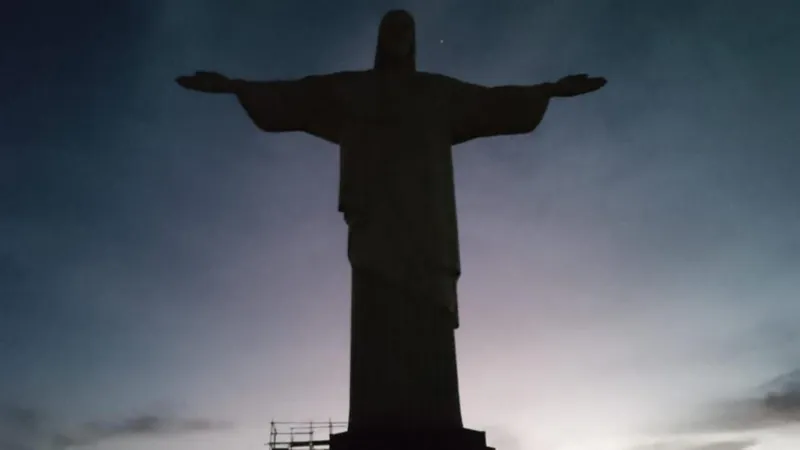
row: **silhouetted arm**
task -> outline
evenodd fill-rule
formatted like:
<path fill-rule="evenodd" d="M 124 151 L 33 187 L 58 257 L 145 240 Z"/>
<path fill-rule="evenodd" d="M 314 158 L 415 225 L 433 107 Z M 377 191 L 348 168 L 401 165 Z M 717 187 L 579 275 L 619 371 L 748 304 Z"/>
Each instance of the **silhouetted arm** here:
<path fill-rule="evenodd" d="M 311 76 L 289 81 L 265 81 L 267 82 L 235 80 L 235 94 L 254 124 L 265 132 L 287 132 L 298 131 L 305 132 L 338 145 L 341 125 L 341 103 L 337 93 L 337 87 L 340 74 Z"/>
<path fill-rule="evenodd" d="M 538 126 L 542 119 L 552 96 L 553 84 L 549 83 L 529 86 L 508 86 L 488 87 L 459 81 L 452 78 L 450 105 L 451 143 L 455 145 L 477 138 L 494 136 L 530 133 Z"/>

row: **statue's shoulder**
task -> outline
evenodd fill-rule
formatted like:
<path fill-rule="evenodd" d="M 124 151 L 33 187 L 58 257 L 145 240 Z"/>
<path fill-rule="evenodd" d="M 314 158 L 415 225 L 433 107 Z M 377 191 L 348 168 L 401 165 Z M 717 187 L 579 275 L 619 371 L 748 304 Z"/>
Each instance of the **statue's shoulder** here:
<path fill-rule="evenodd" d="M 427 72 L 420 71 L 415 74 L 420 80 L 424 80 L 428 82 L 435 83 L 445 83 L 455 81 L 454 79 L 448 76 L 439 73 Z"/>
<path fill-rule="evenodd" d="M 356 71 L 352 70 L 329 73 L 326 76 L 331 80 L 338 90 L 352 94 L 352 91 L 356 91 L 368 84 L 370 79 L 374 77 L 371 71 L 365 70 Z"/>
<path fill-rule="evenodd" d="M 371 71 L 367 70 L 361 70 L 357 71 L 353 70 L 344 71 L 334 72 L 326 75 L 332 78 L 344 81 L 359 81 L 372 76 Z"/>
<path fill-rule="evenodd" d="M 377 72 L 371 69 L 354 71 L 356 70 L 335 72 L 324 75 L 346 82 L 362 82 L 376 79 L 380 76 Z M 434 86 L 441 86 L 449 84 L 459 83 L 459 80 L 449 76 L 437 73 L 419 71 L 413 74 L 413 78 L 416 82 Z"/>
<path fill-rule="evenodd" d="M 301 78 L 300 80 L 331 82 L 341 82 L 345 83 L 362 81 L 365 78 L 370 76 L 368 71 L 337 71 L 339 72 L 334 72 L 311 74 Z"/>
<path fill-rule="evenodd" d="M 440 73 L 422 72 L 417 72 L 417 76 L 420 82 L 429 87 L 441 92 L 454 88 L 461 83 L 458 79 Z"/>

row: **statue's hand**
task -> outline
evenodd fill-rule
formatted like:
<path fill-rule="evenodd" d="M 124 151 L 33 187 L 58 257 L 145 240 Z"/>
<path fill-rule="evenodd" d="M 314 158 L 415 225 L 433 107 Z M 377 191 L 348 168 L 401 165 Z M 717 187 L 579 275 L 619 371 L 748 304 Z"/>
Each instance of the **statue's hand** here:
<path fill-rule="evenodd" d="M 569 75 L 562 78 L 552 85 L 553 97 L 570 97 L 584 94 L 598 90 L 604 86 L 608 81 L 602 77 L 590 77 L 585 74 Z"/>
<path fill-rule="evenodd" d="M 188 76 L 179 76 L 175 81 L 181 86 L 187 89 L 208 93 L 233 93 L 235 89 L 235 82 L 225 76 L 215 72 L 209 72 L 197 71 L 194 75 Z"/>

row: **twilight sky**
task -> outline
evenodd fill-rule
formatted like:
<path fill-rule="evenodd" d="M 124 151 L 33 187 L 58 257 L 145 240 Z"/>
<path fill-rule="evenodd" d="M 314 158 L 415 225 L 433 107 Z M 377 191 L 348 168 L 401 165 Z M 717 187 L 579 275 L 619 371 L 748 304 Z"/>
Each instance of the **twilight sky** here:
<path fill-rule="evenodd" d="M 191 94 L 173 83 L 174 76 L 206 69 L 248 79 L 276 79 L 371 66 L 379 18 L 388 8 L 405 7 L 417 17 L 419 68 L 485 84 L 533 84 L 580 72 L 608 77 L 608 87 L 587 97 L 554 101 L 542 125 L 531 135 L 476 141 L 454 149 L 464 274 L 460 286 L 461 329 L 457 333 L 463 410 L 467 427 L 483 429 L 498 450 L 572 449 L 783 450 L 800 446 L 798 424 L 756 404 L 764 383 L 800 365 L 800 204 L 793 198 L 800 189 L 800 58 L 800 3 L 790 0 L 624 1 L 620 0 L 502 1 L 455 0 L 361 1 L 160 0 L 11 2 L 0 7 L 0 405 L 0 450 L 80 449 L 263 449 L 271 420 L 345 419 L 347 404 L 349 269 L 345 254 L 345 226 L 336 210 L 337 148 L 301 134 L 267 135 L 255 129 L 232 97 Z"/>

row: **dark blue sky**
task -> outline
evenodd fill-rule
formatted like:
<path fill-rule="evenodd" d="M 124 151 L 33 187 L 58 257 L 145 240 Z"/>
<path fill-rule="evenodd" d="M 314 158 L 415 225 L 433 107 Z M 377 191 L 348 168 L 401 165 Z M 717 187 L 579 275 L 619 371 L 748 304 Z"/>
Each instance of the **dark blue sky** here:
<path fill-rule="evenodd" d="M 174 85 L 175 75 L 213 69 L 238 78 L 275 79 L 370 66 L 379 18 L 387 9 L 406 6 L 418 19 L 419 68 L 485 84 L 534 84 L 579 71 L 609 77 L 609 85 L 596 95 L 554 102 L 541 127 L 532 135 L 478 141 L 455 149 L 464 275 L 461 285 L 462 327 L 458 334 L 464 409 L 468 426 L 487 429 L 506 447 L 542 444 L 564 449 L 606 441 L 610 447 L 693 413 L 707 403 L 750 394 L 750 388 L 800 364 L 800 171 L 800 5 L 790 0 L 636 2 L 631 0 L 505 1 L 312 1 L 294 2 L 183 0 L 25 2 L 13 0 L 0 6 L 0 348 L 0 404 L 34 409 L 39 420 L 35 439 L 0 430 L 0 440 L 39 449 L 36 439 L 98 420 L 113 421 L 148 414 L 230 421 L 236 427 L 194 437 L 164 437 L 157 433 L 102 441 L 103 448 L 252 447 L 266 439 L 268 419 L 343 418 L 346 410 L 349 269 L 345 257 L 345 227 L 336 211 L 337 149 L 306 136 L 260 134 L 231 98 L 188 93 Z M 760 437 L 762 448 L 781 449 Z"/>

